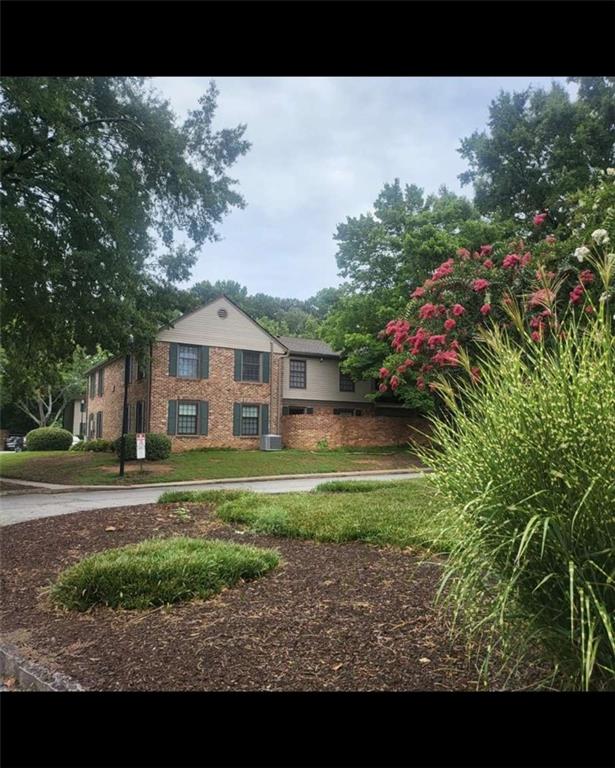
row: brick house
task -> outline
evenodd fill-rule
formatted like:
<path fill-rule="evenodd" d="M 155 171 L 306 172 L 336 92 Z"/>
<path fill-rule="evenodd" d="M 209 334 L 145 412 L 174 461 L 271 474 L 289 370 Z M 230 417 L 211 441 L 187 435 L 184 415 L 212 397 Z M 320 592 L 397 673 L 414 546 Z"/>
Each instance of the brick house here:
<path fill-rule="evenodd" d="M 313 448 L 320 445 L 386 445 L 405 442 L 411 431 L 410 422 L 416 423 L 410 412 L 383 408 L 364 398 L 374 390 L 374 382 L 354 382 L 339 371 L 340 356 L 322 341 L 273 336 L 224 295 L 178 319 L 172 327 L 161 330 L 143 357 L 130 357 L 128 395 L 128 432 L 158 432 L 170 435 L 174 452 L 203 446 L 258 449 L 261 434 L 281 434 L 284 447 Z M 125 358 L 120 356 L 104 362 L 88 371 L 87 415 L 87 437 L 113 440 L 121 434 L 124 390 Z"/>

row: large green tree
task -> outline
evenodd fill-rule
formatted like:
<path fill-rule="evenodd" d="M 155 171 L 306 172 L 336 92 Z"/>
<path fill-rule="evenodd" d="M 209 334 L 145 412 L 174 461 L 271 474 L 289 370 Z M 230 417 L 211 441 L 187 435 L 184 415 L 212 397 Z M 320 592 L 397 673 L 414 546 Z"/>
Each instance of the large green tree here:
<path fill-rule="evenodd" d="M 475 132 L 462 140 L 459 152 L 470 168 L 459 176 L 462 184 L 474 184 L 476 206 L 483 213 L 511 217 L 519 213 L 529 214 L 548 209 L 553 217 L 566 218 L 562 205 L 566 196 L 588 185 L 599 171 L 615 164 L 615 78 L 593 77 L 589 78 L 568 78 L 579 86 L 577 96 L 573 101 L 564 86 L 554 82 L 549 90 L 529 88 L 520 92 L 503 92 L 490 104 L 488 131 Z"/>
<path fill-rule="evenodd" d="M 9 379 L 17 394 L 47 383 L 60 361 L 70 360 L 75 346 L 93 354 L 99 344 L 113 354 L 126 348 L 131 333 L 139 346 L 171 317 L 182 297 L 175 285 L 189 278 L 199 247 L 216 237 L 215 226 L 230 209 L 245 205 L 226 170 L 250 147 L 244 136 L 245 126 L 215 131 L 212 126 L 218 93 L 213 82 L 182 123 L 144 78 L 128 77 L 3 78 L 0 84 L 0 171 L 2 278 L 0 305 Z"/>

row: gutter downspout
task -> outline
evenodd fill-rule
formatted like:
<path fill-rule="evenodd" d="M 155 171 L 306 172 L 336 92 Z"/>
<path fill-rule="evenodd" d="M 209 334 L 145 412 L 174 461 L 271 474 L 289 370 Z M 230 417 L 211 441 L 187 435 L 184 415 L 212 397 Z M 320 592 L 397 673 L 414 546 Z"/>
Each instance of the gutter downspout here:
<path fill-rule="evenodd" d="M 283 390 L 284 368 L 284 360 L 288 359 L 290 355 L 290 351 L 286 350 L 279 358 L 280 363 L 279 368 L 278 384 L 279 388 L 277 423 L 277 432 L 282 438 L 282 422 L 283 400 Z"/>

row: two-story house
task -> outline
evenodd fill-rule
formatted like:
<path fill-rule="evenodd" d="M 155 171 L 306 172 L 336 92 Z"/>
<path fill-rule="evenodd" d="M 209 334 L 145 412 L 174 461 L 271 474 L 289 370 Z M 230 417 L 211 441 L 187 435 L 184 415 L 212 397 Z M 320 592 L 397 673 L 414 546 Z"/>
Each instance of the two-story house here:
<path fill-rule="evenodd" d="M 174 451 L 208 446 L 215 447 L 259 448 L 261 434 L 280 434 L 285 447 L 313 448 L 319 445 L 387 445 L 406 441 L 410 433 L 409 421 L 416 422 L 409 411 L 398 417 L 380 416 L 376 405 L 364 397 L 374 390 L 374 382 L 355 382 L 339 371 L 340 356 L 323 341 L 273 336 L 225 295 L 181 317 L 170 327 L 161 330 L 142 359 L 130 356 L 128 393 L 128 432 L 160 432 L 170 435 Z M 116 357 L 88 371 L 87 436 L 113 440 L 121 434 L 124 392 L 125 357 Z"/>

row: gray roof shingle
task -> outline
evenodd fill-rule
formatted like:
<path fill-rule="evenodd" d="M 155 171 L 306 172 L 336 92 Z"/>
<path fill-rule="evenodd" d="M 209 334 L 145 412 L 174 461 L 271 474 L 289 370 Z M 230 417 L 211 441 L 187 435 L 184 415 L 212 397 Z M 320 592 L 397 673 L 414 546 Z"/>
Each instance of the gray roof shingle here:
<path fill-rule="evenodd" d="M 291 353 L 308 356 L 325 357 L 340 359 L 340 354 L 334 351 L 328 343 L 317 339 L 307 339 L 288 336 L 278 336 L 279 341 L 288 348 Z"/>

